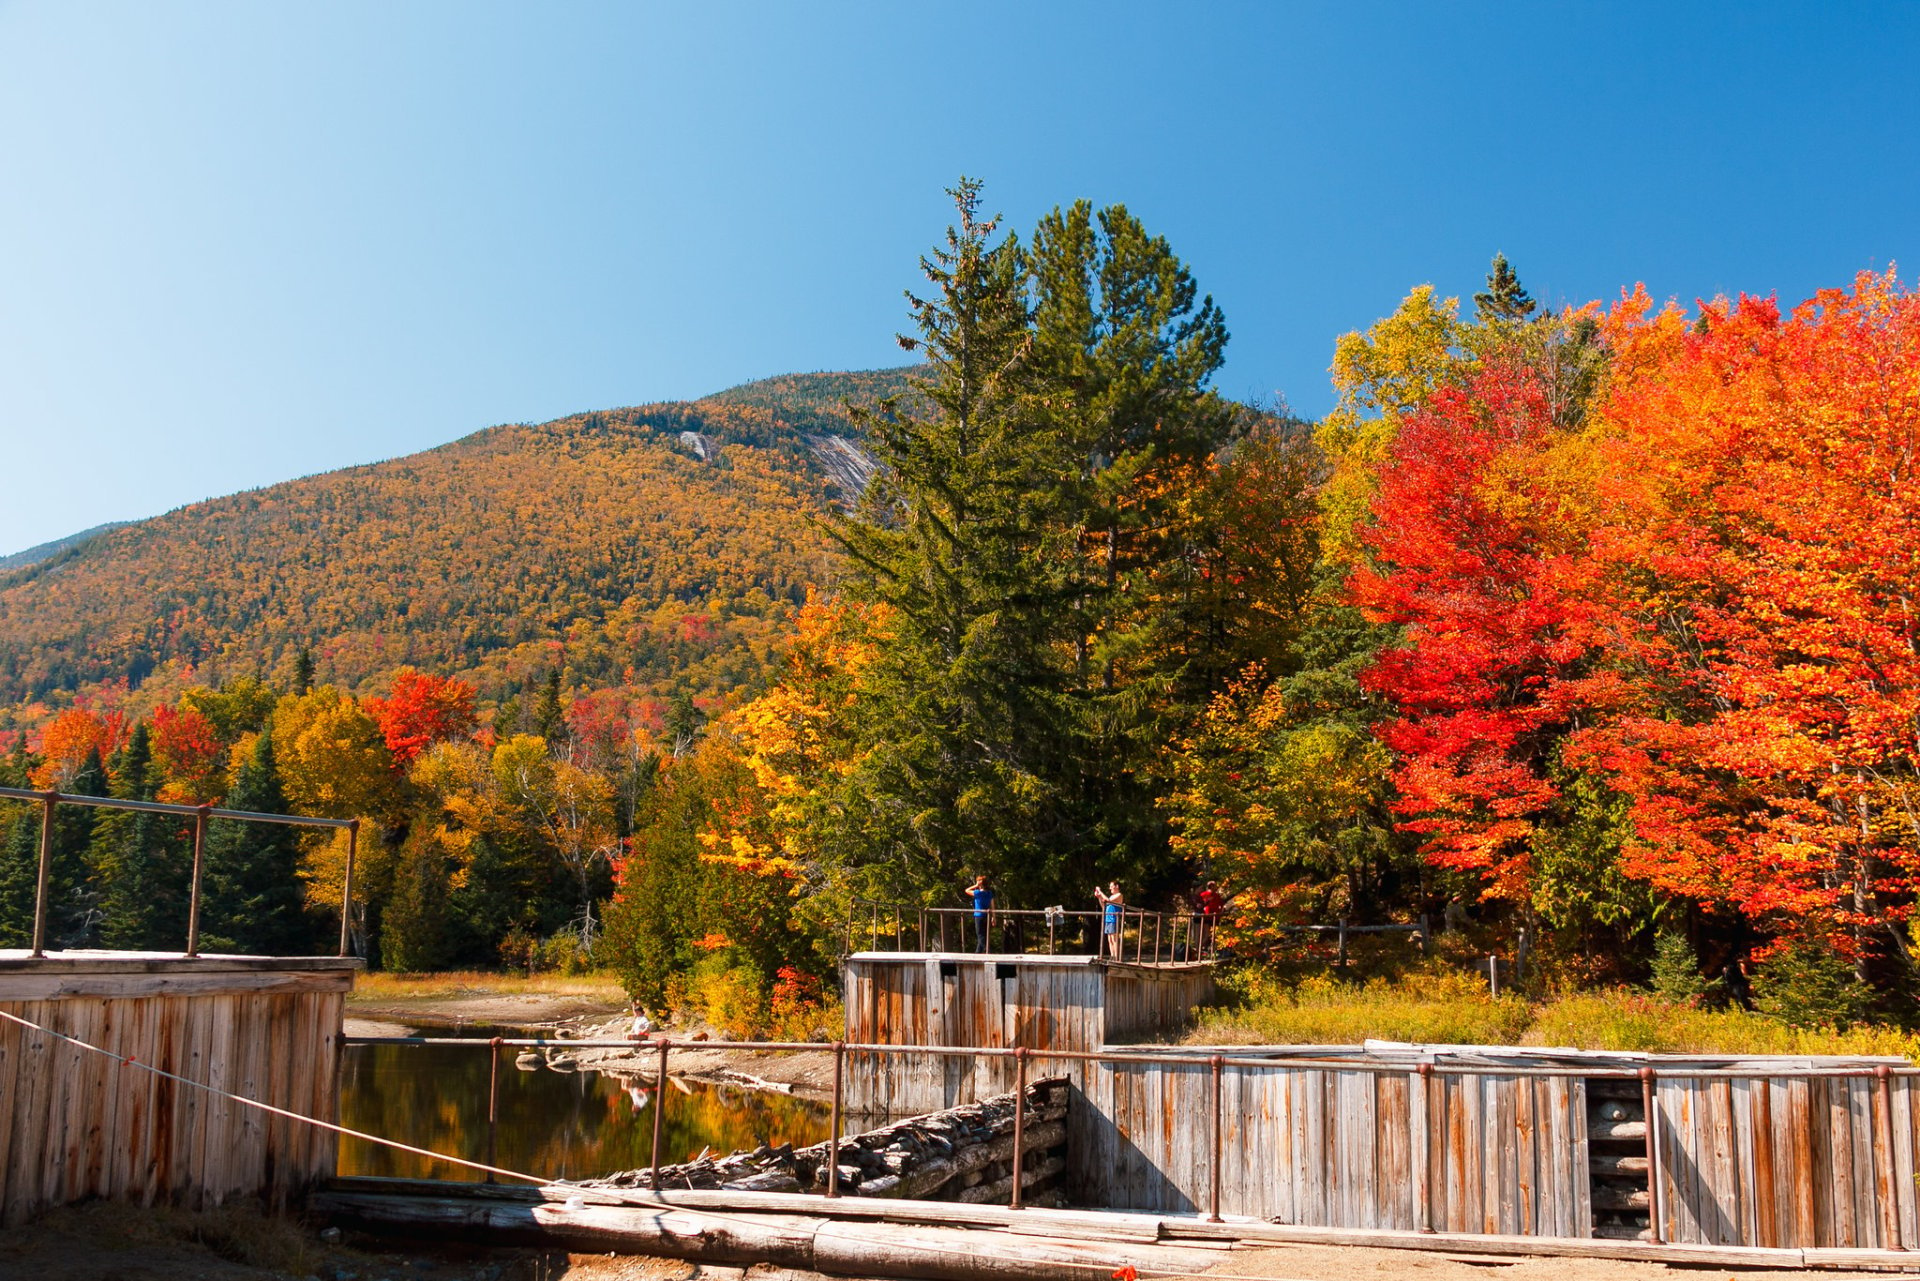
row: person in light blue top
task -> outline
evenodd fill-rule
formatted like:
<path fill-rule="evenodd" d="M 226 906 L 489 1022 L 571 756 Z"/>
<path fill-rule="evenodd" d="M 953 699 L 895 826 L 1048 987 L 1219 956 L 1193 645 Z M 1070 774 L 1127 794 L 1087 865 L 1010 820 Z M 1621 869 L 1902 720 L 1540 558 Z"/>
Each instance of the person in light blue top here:
<path fill-rule="evenodd" d="M 1114 959 L 1121 959 L 1123 950 L 1123 936 L 1125 900 L 1116 881 L 1110 881 L 1106 892 L 1096 886 L 1094 893 L 1103 910 L 1102 929 L 1105 951 Z"/>
<path fill-rule="evenodd" d="M 990 886 L 986 874 L 976 875 L 972 885 L 967 891 L 972 903 L 975 938 L 975 950 L 983 953 L 988 951 L 988 943 L 995 892 Z"/>

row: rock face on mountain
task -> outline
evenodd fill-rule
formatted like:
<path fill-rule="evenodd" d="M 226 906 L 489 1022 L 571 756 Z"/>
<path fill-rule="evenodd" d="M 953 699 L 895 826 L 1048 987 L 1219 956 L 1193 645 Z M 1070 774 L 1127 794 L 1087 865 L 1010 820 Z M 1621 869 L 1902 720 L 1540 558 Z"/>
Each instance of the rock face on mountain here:
<path fill-rule="evenodd" d="M 515 693 L 559 665 L 579 684 L 618 681 L 665 696 L 717 696 L 761 680 L 775 660 L 775 642 L 809 587 L 832 583 L 837 559 L 818 522 L 831 504 L 852 502 L 875 471 L 847 407 L 909 392 L 906 370 L 782 376 L 699 400 L 589 413 L 543 423 L 496 426 L 421 454 L 319 475 L 205 502 L 98 533 L 0 575 L 0 706 L 60 697 L 113 681 L 163 697 L 181 685 L 245 674 L 284 675 L 304 647 L 315 655 L 320 680 L 370 689 L 403 663 L 467 675 L 487 699 Z"/>

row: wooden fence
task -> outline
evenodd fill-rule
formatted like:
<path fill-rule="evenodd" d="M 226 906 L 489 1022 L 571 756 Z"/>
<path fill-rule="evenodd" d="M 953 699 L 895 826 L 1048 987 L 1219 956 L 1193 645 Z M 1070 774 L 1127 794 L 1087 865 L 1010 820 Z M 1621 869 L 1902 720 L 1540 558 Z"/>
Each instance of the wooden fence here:
<path fill-rule="evenodd" d="M 1193 1212 L 1217 1203 L 1220 1212 L 1309 1226 L 1563 1237 L 1631 1236 L 1673 1243 L 1801 1248 L 1902 1248 L 1920 1244 L 1915 1195 L 1915 1073 L 1905 1062 L 1825 1059 L 1709 1060 L 1660 1056 L 1516 1055 L 1462 1051 L 1359 1053 L 1350 1048 L 1284 1047 L 1266 1051 L 1191 1052 L 1186 1062 L 1091 1062 L 1069 1137 L 1083 1197 L 1117 1209 Z M 1642 1089 L 1643 1071 L 1651 1118 L 1631 1098 Z M 1217 1093 L 1219 1133 L 1210 1127 Z"/>
<path fill-rule="evenodd" d="M 49 1034 L 61 1033 L 167 1072 L 326 1122 L 336 1119 L 335 1077 L 344 997 L 359 961 L 333 958 L 270 959 L 114 953 L 31 955 L 0 951 L 0 1010 L 50 1031 L 40 1032 L 0 1018 L 0 1222 L 13 1225 L 46 1208 L 90 1198 L 209 1205 L 233 1195 L 258 1195 L 278 1203 L 333 1173 L 338 1142 L 333 1135 L 143 1071 Z"/>

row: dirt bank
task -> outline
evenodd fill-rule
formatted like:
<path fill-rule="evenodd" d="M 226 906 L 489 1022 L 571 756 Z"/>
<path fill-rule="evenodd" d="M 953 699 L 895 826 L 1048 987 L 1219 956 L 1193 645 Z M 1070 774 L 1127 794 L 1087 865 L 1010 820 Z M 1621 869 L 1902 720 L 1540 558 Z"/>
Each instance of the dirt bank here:
<path fill-rule="evenodd" d="M 501 1028 L 505 1034 L 541 1035 L 548 1029 L 583 1020 L 603 1020 L 624 1012 L 624 1004 L 600 997 L 571 994 L 537 993 L 518 994 L 460 989 L 451 993 L 387 998 L 348 997 L 348 1018 L 434 1031 L 475 1028 Z"/>

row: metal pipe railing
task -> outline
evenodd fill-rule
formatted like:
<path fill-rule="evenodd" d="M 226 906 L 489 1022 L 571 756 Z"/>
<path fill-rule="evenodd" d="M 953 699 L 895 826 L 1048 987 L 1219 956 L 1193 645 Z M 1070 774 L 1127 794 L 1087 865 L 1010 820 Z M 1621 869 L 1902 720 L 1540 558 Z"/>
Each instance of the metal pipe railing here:
<path fill-rule="evenodd" d="M 921 952 L 977 951 L 992 955 L 1033 955 L 1100 956 L 1131 963 L 1177 963 L 1211 959 L 1217 950 L 1213 930 L 1218 921 L 1197 910 L 1166 911 L 1121 907 L 1118 932 L 1107 934 L 1105 909 L 1027 908 L 996 908 L 987 914 L 987 945 L 998 935 L 999 949 L 981 945 L 977 914 L 969 907 L 940 907 L 855 898 L 849 908 L 844 949 L 851 954 L 862 939 L 866 950 L 878 951 L 890 935 L 894 949 Z M 1044 941 L 1038 936 L 1041 923 L 1046 927 Z M 955 934 L 962 947 L 951 947 Z M 956 925 L 950 935 L 948 924 L 950 918 Z"/>
<path fill-rule="evenodd" d="M 94 808 L 172 815 L 194 820 L 193 852 L 185 958 L 197 958 L 207 822 L 213 818 L 246 822 L 347 830 L 348 848 L 343 884 L 339 957 L 349 956 L 353 874 L 360 820 L 310 817 L 228 809 L 206 805 L 188 805 L 5 787 L 0 787 L 0 799 L 36 801 L 42 804 L 42 827 L 37 868 L 31 958 L 44 958 L 55 811 L 62 804 Z"/>

